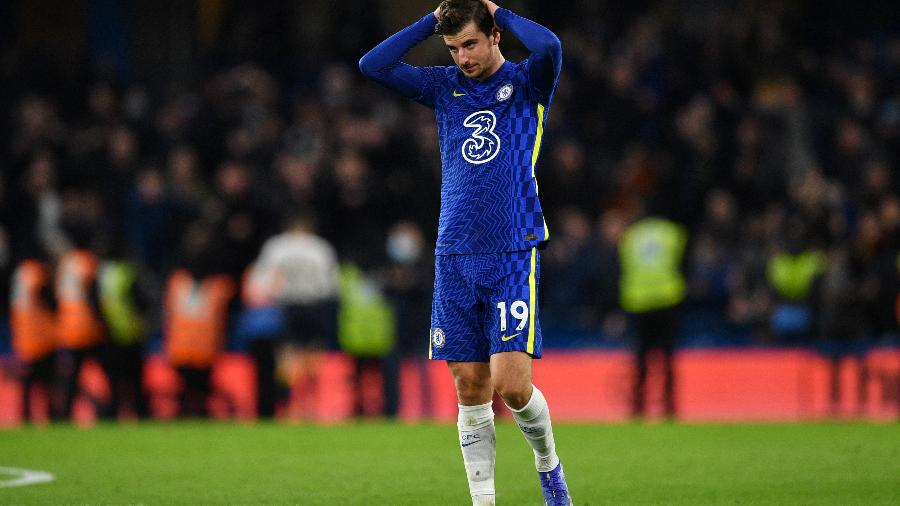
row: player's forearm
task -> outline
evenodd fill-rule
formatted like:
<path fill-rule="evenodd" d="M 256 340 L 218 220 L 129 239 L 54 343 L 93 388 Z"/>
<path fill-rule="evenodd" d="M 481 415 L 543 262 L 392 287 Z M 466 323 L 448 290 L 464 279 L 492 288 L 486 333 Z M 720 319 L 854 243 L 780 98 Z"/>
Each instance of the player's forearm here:
<path fill-rule="evenodd" d="M 362 57 L 359 62 L 359 68 L 367 76 L 387 86 L 395 89 L 399 87 L 398 91 L 404 92 L 407 85 L 407 80 L 416 77 L 404 75 L 410 73 L 410 66 L 402 64 L 401 60 L 407 52 L 433 34 L 437 20 L 433 13 L 429 13 L 415 23 L 394 34 L 379 44 Z"/>
<path fill-rule="evenodd" d="M 552 82 L 561 69 L 562 55 L 561 43 L 556 35 L 549 29 L 533 21 L 518 15 L 505 8 L 497 8 L 494 14 L 495 22 L 499 28 L 508 31 L 521 41 L 532 54 L 530 59 L 540 71 L 541 77 Z"/>

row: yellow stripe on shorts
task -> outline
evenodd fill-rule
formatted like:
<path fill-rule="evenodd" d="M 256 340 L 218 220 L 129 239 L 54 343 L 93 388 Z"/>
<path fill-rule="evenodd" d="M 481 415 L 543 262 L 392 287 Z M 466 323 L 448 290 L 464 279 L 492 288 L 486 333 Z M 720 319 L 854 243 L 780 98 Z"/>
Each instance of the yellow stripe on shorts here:
<path fill-rule="evenodd" d="M 536 289 L 536 280 L 535 276 L 536 272 L 536 249 L 534 246 L 531 251 L 530 268 L 528 281 L 529 285 L 529 325 L 527 346 L 526 350 L 528 354 L 533 354 L 534 352 L 535 329 L 534 325 L 535 317 Z"/>

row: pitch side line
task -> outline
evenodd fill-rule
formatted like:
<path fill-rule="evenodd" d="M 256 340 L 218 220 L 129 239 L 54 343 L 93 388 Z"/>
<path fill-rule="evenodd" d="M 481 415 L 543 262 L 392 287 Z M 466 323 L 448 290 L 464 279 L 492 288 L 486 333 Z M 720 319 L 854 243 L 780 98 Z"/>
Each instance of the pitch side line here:
<path fill-rule="evenodd" d="M 12 475 L 14 479 L 0 481 L 0 488 L 5 488 L 30 485 L 48 482 L 55 480 L 55 476 L 51 473 L 43 471 L 39 471 L 7 467 L 0 467 L 0 476 L 5 475 Z"/>

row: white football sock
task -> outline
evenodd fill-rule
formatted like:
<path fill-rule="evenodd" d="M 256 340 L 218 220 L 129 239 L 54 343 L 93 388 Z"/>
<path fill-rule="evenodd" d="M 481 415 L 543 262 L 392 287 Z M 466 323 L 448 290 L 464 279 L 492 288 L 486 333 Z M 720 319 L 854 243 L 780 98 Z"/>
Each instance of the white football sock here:
<path fill-rule="evenodd" d="M 496 441 L 492 401 L 482 405 L 470 406 L 459 405 L 458 428 L 459 438 L 471 496 L 474 506 L 491 506 L 495 504 L 494 470 L 496 455 Z"/>
<path fill-rule="evenodd" d="M 525 406 L 518 410 L 510 408 L 514 418 L 524 436 L 534 451 L 536 468 L 540 472 L 547 472 L 553 470 L 559 463 L 559 459 L 556 453 L 548 405 L 542 393 L 537 387 L 533 387 L 533 392 L 530 400 Z"/>

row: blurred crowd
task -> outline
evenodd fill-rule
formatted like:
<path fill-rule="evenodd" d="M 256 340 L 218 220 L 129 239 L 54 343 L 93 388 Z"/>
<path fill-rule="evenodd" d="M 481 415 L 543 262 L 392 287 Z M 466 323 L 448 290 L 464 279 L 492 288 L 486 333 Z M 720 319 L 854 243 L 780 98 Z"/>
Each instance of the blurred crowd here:
<path fill-rule="evenodd" d="M 551 27 L 562 39 L 565 64 L 548 122 L 537 174 L 552 239 L 545 252 L 541 285 L 541 316 L 550 347 L 572 335 L 590 336 L 577 344 L 616 344 L 629 336 L 628 324 L 619 306 L 618 241 L 628 225 L 645 213 L 668 217 L 688 228 L 684 336 L 710 344 L 725 342 L 807 344 L 836 341 L 871 342 L 897 335 L 900 250 L 900 28 L 869 10 L 847 19 L 841 8 L 789 2 L 670 2 L 619 8 L 600 1 L 520 2 L 521 12 Z M 336 262 L 354 266 L 391 301 L 398 350 L 422 357 L 427 347 L 428 304 L 414 305 L 431 294 L 431 250 L 436 229 L 440 179 L 436 125 L 429 109 L 396 98 L 362 78 L 353 60 L 368 49 L 365 39 L 328 62 L 292 72 L 295 80 L 257 60 L 217 66 L 186 86 L 167 87 L 95 73 L 62 94 L 33 88 L 13 94 L 4 120 L 0 181 L 0 269 L 6 280 L 23 259 L 43 258 L 53 265 L 74 248 L 92 251 L 101 259 L 126 258 L 135 265 L 148 303 L 145 316 L 151 329 L 163 328 L 165 285 L 179 269 L 189 269 L 198 279 L 221 274 L 237 285 L 232 317 L 251 305 L 240 296 L 241 282 L 268 240 L 302 219 L 334 252 Z M 441 53 L 424 57 L 431 64 L 451 64 Z M 514 42 L 506 56 L 523 56 Z"/>
<path fill-rule="evenodd" d="M 615 310 L 614 277 L 604 273 L 619 235 L 641 200 L 655 210 L 689 226 L 689 245 L 685 266 L 689 289 L 686 306 L 713 316 L 699 321 L 749 336 L 753 342 L 777 342 L 802 327 L 802 338 L 871 337 L 895 332 L 900 226 L 897 167 L 900 162 L 900 37 L 897 26 L 881 30 L 861 9 L 852 24 L 826 5 L 814 9 L 779 3 L 708 3 L 678 9 L 678 3 L 639 14 L 615 26 L 600 9 L 578 17 L 583 24 L 561 30 L 568 60 L 549 126 L 553 133 L 544 157 L 542 194 L 564 248 L 551 247 L 547 254 L 545 315 L 565 306 L 589 321 Z M 775 317 L 784 301 L 808 303 L 810 322 L 784 322 Z M 815 253 L 814 267 L 789 266 L 789 276 L 775 276 L 776 267 L 805 253 Z M 596 268 L 605 285 L 577 270 Z M 558 266 L 570 284 L 556 287 Z M 587 307 L 577 301 L 596 300 L 601 300 Z M 600 265 L 585 258 L 598 256 Z M 580 286 L 578 294 L 565 287 Z"/>

